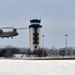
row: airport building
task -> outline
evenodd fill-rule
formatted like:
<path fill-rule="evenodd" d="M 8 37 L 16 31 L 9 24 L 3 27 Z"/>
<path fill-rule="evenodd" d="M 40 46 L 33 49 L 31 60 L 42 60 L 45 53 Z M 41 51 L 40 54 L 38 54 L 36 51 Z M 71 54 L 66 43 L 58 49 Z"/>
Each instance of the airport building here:
<path fill-rule="evenodd" d="M 40 25 L 41 21 L 42 20 L 37 19 L 33 19 L 31 20 L 30 21 L 31 26 L 30 24 L 29 27 L 29 31 L 30 35 L 29 33 L 30 39 L 30 50 L 32 51 L 36 49 L 37 50 L 42 48 L 42 25 Z"/>

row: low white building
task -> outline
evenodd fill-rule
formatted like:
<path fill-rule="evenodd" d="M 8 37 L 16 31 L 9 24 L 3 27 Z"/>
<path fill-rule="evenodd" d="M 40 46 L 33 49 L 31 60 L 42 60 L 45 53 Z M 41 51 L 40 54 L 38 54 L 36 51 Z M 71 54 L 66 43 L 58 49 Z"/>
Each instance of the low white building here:
<path fill-rule="evenodd" d="M 27 56 L 24 54 L 15 54 L 14 53 L 13 58 L 22 58 Z"/>

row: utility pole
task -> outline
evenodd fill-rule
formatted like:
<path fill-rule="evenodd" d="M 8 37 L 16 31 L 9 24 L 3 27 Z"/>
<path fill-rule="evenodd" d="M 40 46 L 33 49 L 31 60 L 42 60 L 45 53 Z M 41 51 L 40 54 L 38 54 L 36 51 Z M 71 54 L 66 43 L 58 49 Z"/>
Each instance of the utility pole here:
<path fill-rule="evenodd" d="M 65 34 L 65 38 L 66 44 L 66 50 L 65 54 L 67 57 L 67 38 L 68 34 Z"/>
<path fill-rule="evenodd" d="M 42 35 L 43 41 L 43 48 L 42 53 L 42 57 L 44 57 L 44 36 L 46 35 Z"/>

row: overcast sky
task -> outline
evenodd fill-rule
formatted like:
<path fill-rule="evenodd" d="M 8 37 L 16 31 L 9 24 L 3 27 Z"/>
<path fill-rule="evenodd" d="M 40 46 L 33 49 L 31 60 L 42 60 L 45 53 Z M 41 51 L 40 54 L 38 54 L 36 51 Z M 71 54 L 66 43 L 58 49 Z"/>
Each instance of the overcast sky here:
<path fill-rule="evenodd" d="M 65 34 L 68 34 L 68 47 L 75 47 L 75 0 L 0 0 L 0 27 L 29 27 L 30 21 L 30 16 L 33 20 L 33 18 L 37 18 L 41 17 L 41 22 L 42 20 L 41 25 L 43 26 L 42 29 L 42 34 L 46 35 L 45 36 L 45 40 L 44 38 L 45 44 L 44 42 L 45 48 L 51 48 L 53 46 L 57 47 L 55 48 L 60 48 L 65 47 Z M 1 39 L 0 37 L 0 46 L 5 46 L 10 45 L 20 47 L 24 47 L 28 48 L 29 46 L 29 30 L 19 30 L 21 31 L 17 31 L 19 32 L 19 36 L 12 38 L 14 39 L 9 38 L 8 40 L 7 38 Z"/>

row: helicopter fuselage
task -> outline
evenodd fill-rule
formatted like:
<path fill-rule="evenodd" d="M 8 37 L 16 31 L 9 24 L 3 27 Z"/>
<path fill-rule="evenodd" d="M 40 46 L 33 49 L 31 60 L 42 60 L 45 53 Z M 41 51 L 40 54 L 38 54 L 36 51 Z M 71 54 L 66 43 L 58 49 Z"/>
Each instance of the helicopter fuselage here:
<path fill-rule="evenodd" d="M 13 37 L 18 35 L 17 31 L 16 31 L 12 30 L 14 31 L 3 32 L 5 31 L 0 32 L 0 36 L 2 39 L 6 37 L 9 38 L 9 37 L 13 38 Z"/>
<path fill-rule="evenodd" d="M 27 29 L 29 28 L 20 28 L 8 27 L 0 27 L 0 36 L 2 39 L 5 38 L 10 38 L 8 37 L 14 38 L 12 37 L 16 36 L 20 34 L 16 31 L 18 30 Z M 14 29 L 11 31 L 4 31 L 1 29 Z"/>

